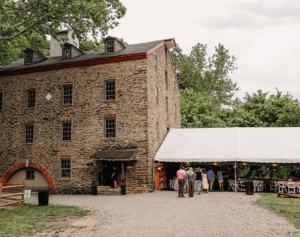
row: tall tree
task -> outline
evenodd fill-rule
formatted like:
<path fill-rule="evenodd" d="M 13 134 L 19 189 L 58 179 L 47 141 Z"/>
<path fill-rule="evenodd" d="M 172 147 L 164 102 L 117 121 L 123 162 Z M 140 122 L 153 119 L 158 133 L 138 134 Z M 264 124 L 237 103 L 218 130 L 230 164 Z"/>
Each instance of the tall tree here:
<path fill-rule="evenodd" d="M 172 50 L 171 54 L 173 62 L 178 79 L 180 88 L 183 89 L 188 88 L 207 96 L 210 98 L 214 98 L 213 101 L 221 108 L 222 105 L 231 105 L 231 100 L 235 92 L 239 90 L 236 83 L 231 80 L 230 74 L 237 69 L 236 58 L 229 55 L 229 50 L 225 49 L 224 45 L 220 44 L 215 48 L 215 54 L 211 57 L 207 57 L 207 45 L 199 43 L 192 48 L 190 55 L 183 55 L 179 45 Z"/>
<path fill-rule="evenodd" d="M 0 49 L 5 48 L 11 48 L 26 44 L 26 40 L 22 36 L 27 32 L 36 32 L 41 35 L 48 34 L 54 36 L 57 40 L 56 33 L 62 28 L 70 28 L 74 30 L 73 38 L 76 35 L 80 42 L 87 39 L 87 34 L 90 33 L 96 43 L 99 30 L 103 36 L 107 34 L 108 30 L 113 28 L 119 24 L 117 20 L 121 18 L 126 14 L 126 9 L 119 0 L 95 0 L 91 1 L 79 0 L 25 0 L 0 0 Z M 8 63 L 14 59 L 20 53 L 15 50 L 4 51 L 0 51 L 0 64 Z"/>

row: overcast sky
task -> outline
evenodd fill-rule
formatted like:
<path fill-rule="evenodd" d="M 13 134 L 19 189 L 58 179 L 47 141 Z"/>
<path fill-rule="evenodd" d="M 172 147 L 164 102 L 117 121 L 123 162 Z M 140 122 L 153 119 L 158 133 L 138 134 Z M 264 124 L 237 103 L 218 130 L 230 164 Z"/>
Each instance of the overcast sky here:
<path fill-rule="evenodd" d="M 109 35 L 122 38 L 130 44 L 152 41 L 162 39 L 175 38 L 176 43 L 182 48 L 184 54 L 189 54 L 192 47 L 199 42 L 208 45 L 208 55 L 213 55 L 215 46 L 221 43 L 229 50 L 230 55 L 234 55 L 237 59 L 238 68 L 232 76 L 232 80 L 237 83 L 241 90 L 235 95 L 241 98 L 245 96 L 245 92 L 252 93 L 260 89 L 265 92 L 276 93 L 275 86 L 285 93 L 289 91 L 293 96 L 300 99 L 299 79 L 300 75 L 300 62 L 299 58 L 300 52 L 300 0 L 294 0 L 213 0 L 208 1 L 192 0 L 151 0 L 147 1 L 133 0 L 120 0 L 127 8 L 127 14 L 121 19 L 118 27 L 109 31 Z"/>

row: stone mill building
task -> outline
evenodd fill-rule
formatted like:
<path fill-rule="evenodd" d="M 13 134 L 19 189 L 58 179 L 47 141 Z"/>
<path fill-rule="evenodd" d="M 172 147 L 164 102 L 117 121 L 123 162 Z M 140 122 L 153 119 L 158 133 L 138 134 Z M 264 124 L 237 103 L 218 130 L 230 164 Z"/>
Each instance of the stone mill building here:
<path fill-rule="evenodd" d="M 68 194 L 87 193 L 91 191 L 90 185 L 91 181 L 100 179 L 99 173 L 104 168 L 115 166 L 117 171 L 117 185 L 122 181 L 127 181 L 127 190 L 131 192 L 146 192 L 154 189 L 154 156 L 170 128 L 181 128 L 180 105 L 180 93 L 174 74 L 169 49 L 175 46 L 175 39 L 169 39 L 124 46 L 114 37 L 104 38 L 105 50 L 80 52 L 78 39 L 72 40 L 70 29 L 58 33 L 60 37 L 70 37 L 63 47 L 52 37 L 51 42 L 50 57 L 46 57 L 30 49 L 24 50 L 24 59 L 20 59 L 0 68 L 0 179 L 2 183 L 16 183 L 25 181 L 26 187 L 31 188 L 49 187 L 52 193 Z"/>

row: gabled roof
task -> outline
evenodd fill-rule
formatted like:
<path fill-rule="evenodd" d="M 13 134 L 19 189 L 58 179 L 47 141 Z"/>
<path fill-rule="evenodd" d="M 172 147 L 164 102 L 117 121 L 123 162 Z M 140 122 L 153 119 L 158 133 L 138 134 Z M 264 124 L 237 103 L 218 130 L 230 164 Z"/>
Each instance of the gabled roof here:
<path fill-rule="evenodd" d="M 123 50 L 112 53 L 106 54 L 105 53 L 104 49 L 97 51 L 83 51 L 84 54 L 78 57 L 66 60 L 63 60 L 61 56 L 57 57 L 47 57 L 48 59 L 42 62 L 31 65 L 24 65 L 24 59 L 20 59 L 11 63 L 3 68 L 0 67 L 0 75 L 1 77 L 1 72 L 16 71 L 29 68 L 34 68 L 50 66 L 65 64 L 76 62 L 81 62 L 96 59 L 112 58 L 114 57 L 137 54 L 146 53 L 153 48 L 160 44 L 164 43 L 164 40 L 155 41 L 144 43 L 128 45 Z"/>
<path fill-rule="evenodd" d="M 260 128 L 242 128 L 209 128 L 187 129 L 171 129 L 155 156 L 155 160 L 163 162 L 236 162 L 263 163 L 300 163 L 300 127 Z"/>

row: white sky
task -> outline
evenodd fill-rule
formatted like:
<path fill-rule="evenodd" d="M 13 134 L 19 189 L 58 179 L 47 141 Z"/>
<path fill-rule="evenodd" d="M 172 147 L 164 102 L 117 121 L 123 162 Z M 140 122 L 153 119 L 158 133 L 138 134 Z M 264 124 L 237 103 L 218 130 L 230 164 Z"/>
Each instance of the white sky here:
<path fill-rule="evenodd" d="M 241 98 L 245 96 L 245 92 L 252 93 L 261 88 L 264 92 L 276 93 L 275 86 L 285 93 L 288 91 L 295 97 L 300 99 L 299 79 L 300 71 L 299 61 L 300 49 L 300 1 L 294 0 L 212 0 L 208 1 L 198 0 L 148 0 L 120 0 L 127 8 L 127 14 L 121 19 L 118 27 L 109 31 L 108 35 L 115 36 L 123 39 L 130 44 L 152 41 L 162 39 L 175 38 L 176 42 L 183 50 L 183 54 L 189 54 L 192 47 L 199 42 L 208 45 L 208 56 L 213 55 L 215 46 L 221 43 L 229 50 L 230 55 L 234 55 L 237 59 L 238 68 L 232 76 L 232 80 L 237 83 L 242 90 L 235 95 Z"/>

